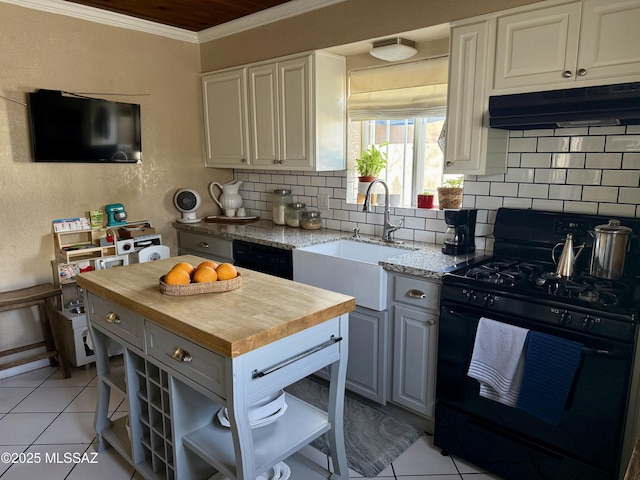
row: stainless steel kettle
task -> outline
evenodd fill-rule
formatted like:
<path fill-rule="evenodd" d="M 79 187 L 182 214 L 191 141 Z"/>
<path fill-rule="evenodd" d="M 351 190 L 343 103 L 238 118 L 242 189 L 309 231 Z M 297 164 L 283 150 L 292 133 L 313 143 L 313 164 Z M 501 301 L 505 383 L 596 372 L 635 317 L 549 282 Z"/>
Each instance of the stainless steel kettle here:
<path fill-rule="evenodd" d="M 584 243 L 578 247 L 578 252 L 574 254 L 573 235 L 568 233 L 564 243 L 559 243 L 555 245 L 552 251 L 552 257 L 557 266 L 556 270 L 556 274 L 561 277 L 569 277 L 573 276 L 575 263 L 585 246 Z M 556 260 L 555 251 L 560 246 L 564 246 L 559 260 Z"/>
<path fill-rule="evenodd" d="M 619 220 L 612 219 L 605 225 L 599 225 L 594 228 L 594 242 L 590 266 L 590 275 L 598 278 L 607 279 L 617 279 L 623 276 L 627 251 L 629 247 L 629 239 L 633 229 L 621 225 Z"/>

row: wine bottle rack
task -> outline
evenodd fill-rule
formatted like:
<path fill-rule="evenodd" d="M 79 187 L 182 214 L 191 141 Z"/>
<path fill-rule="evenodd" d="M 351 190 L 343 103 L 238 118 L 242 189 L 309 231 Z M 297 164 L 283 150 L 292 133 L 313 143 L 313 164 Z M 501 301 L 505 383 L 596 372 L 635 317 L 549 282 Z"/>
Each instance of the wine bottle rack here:
<path fill-rule="evenodd" d="M 161 475 L 170 480 L 175 479 L 175 467 L 173 455 L 174 448 L 172 430 L 169 384 L 169 374 L 147 361 L 141 359 L 140 364 L 136 367 L 139 389 L 136 394 L 140 403 L 139 419 L 142 432 L 141 441 L 146 461 L 154 472 Z"/>

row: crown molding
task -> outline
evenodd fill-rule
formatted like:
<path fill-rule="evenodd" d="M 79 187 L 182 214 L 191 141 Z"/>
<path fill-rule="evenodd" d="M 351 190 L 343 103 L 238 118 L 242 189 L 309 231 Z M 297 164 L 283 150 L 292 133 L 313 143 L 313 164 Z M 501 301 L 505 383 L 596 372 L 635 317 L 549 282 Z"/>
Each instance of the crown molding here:
<path fill-rule="evenodd" d="M 347 0 L 291 0 L 289 2 L 275 6 L 265 10 L 198 32 L 198 42 L 202 43 L 238 33 L 244 31 L 298 15 L 346 1 Z"/>
<path fill-rule="evenodd" d="M 56 14 L 60 14 L 111 26 L 143 32 L 192 43 L 201 43 L 231 35 L 253 28 L 345 1 L 347 0 L 292 0 L 288 2 L 196 33 L 188 30 L 164 25 L 126 15 L 61 0 L 0 0 L 2 2 Z"/>

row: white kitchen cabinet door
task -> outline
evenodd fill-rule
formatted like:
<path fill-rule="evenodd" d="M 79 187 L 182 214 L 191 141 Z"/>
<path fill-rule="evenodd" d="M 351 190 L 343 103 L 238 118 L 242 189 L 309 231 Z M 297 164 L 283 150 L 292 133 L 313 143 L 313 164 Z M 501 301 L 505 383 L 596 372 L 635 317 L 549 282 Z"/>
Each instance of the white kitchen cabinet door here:
<path fill-rule="evenodd" d="M 278 71 L 276 63 L 252 66 L 248 70 L 249 121 L 250 125 L 250 142 L 252 165 L 259 166 L 272 166 L 279 158 L 278 138 L 279 134 L 278 105 Z"/>
<path fill-rule="evenodd" d="M 579 38 L 581 3 L 577 2 L 548 8 L 543 8 L 497 17 L 497 34 L 494 88 L 499 89 L 574 81 Z"/>
<path fill-rule="evenodd" d="M 638 81 L 640 76 L 640 0 L 584 0 L 582 18 L 582 25 L 577 70 L 578 80 L 593 80 L 605 78 L 612 83 L 632 81 Z M 623 78 L 629 76 L 633 78 Z"/>
<path fill-rule="evenodd" d="M 280 128 L 279 144 L 281 165 L 285 168 L 308 168 L 312 166 L 312 156 L 311 145 L 312 133 L 310 129 L 313 120 L 311 100 L 311 56 L 307 56 L 278 62 L 279 96 Z"/>
<path fill-rule="evenodd" d="M 202 77 L 204 119 L 206 150 L 206 166 L 213 167 L 233 168 L 248 165 L 248 151 L 246 97 L 246 72 L 243 68 L 207 74 Z"/>
<path fill-rule="evenodd" d="M 490 20 L 455 26 L 451 29 L 451 46 L 450 50 L 446 140 L 444 174 L 467 174 L 484 175 L 506 172 L 507 130 L 489 129 L 485 120 L 488 109 L 487 76 L 487 67 L 489 59 L 489 41 L 492 30 Z"/>

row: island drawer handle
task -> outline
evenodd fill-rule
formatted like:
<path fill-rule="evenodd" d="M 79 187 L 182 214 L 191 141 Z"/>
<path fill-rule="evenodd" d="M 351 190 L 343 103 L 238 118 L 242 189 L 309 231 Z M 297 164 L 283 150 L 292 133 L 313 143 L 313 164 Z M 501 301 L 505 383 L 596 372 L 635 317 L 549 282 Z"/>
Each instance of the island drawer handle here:
<path fill-rule="evenodd" d="M 336 337 L 332 335 L 329 340 L 317 346 L 303 352 L 297 355 L 271 367 L 261 371 L 255 370 L 252 373 L 252 379 L 261 378 L 293 363 L 303 358 L 319 351 L 341 341 L 343 337 Z"/>
<path fill-rule="evenodd" d="M 424 292 L 421 291 L 416 289 L 412 289 L 407 291 L 407 295 L 411 298 L 419 299 L 423 299 L 426 297 L 425 296 Z"/>
<path fill-rule="evenodd" d="M 172 358 L 180 362 L 184 363 L 188 363 L 192 362 L 192 357 L 189 352 L 186 351 L 179 347 L 176 347 L 171 355 Z"/>
<path fill-rule="evenodd" d="M 209 248 L 209 244 L 203 241 L 204 242 L 200 242 L 198 246 L 202 248 Z"/>
<path fill-rule="evenodd" d="M 115 324 L 119 324 L 121 321 L 118 315 L 114 312 L 109 312 L 106 316 L 106 318 L 107 322 Z"/>

